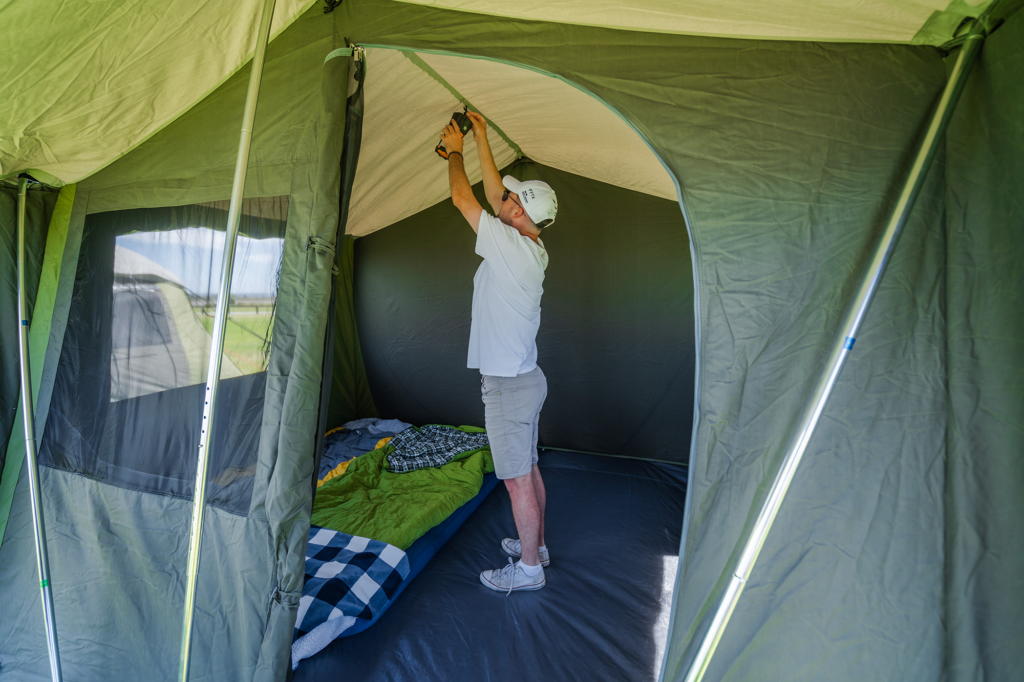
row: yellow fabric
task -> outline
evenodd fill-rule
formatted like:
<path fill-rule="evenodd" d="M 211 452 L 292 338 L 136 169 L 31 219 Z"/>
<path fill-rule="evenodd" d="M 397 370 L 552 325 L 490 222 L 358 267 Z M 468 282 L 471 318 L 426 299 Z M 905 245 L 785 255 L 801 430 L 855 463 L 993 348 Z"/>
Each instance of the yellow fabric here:
<path fill-rule="evenodd" d="M 342 427 L 337 427 L 332 429 L 325 433 L 325 437 L 330 435 L 334 433 L 345 429 L 345 427 L 341 426 Z"/>
<path fill-rule="evenodd" d="M 353 458 L 338 465 L 324 476 L 325 477 L 317 482 L 317 488 L 321 487 L 324 483 L 331 479 L 341 475 L 345 473 L 350 465 L 356 458 Z M 377 450 L 385 446 L 393 437 L 386 437 L 379 440 L 376 444 L 374 449 Z M 327 432 L 325 436 L 343 429 L 345 427 L 338 427 Z"/>
<path fill-rule="evenodd" d="M 317 488 L 321 487 L 326 482 L 331 479 L 344 474 L 349 466 L 356 458 L 355 457 L 338 465 L 324 476 L 325 477 L 317 482 Z"/>

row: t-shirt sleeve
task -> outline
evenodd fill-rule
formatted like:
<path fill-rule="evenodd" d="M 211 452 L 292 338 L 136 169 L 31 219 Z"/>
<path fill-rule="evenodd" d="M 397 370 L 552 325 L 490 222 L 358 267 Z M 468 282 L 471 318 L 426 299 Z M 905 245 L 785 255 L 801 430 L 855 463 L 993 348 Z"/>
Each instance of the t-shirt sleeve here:
<path fill-rule="evenodd" d="M 515 254 L 520 245 L 516 241 L 519 236 L 515 231 L 505 227 L 497 218 L 482 210 L 478 227 L 475 252 L 485 259 L 494 259 L 499 257 L 506 259 Z"/>
<path fill-rule="evenodd" d="M 546 255 L 542 248 L 538 250 L 515 230 L 505 225 L 493 216 L 482 211 L 476 241 L 476 253 L 484 259 L 496 281 L 514 289 L 536 290 L 541 288 L 546 266 Z"/>

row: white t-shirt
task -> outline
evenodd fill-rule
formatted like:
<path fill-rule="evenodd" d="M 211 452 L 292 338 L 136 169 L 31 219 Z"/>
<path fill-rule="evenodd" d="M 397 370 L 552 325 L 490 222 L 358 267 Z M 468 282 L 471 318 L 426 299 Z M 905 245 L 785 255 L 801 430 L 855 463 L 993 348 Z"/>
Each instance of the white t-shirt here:
<path fill-rule="evenodd" d="M 484 258 L 475 274 L 469 349 L 467 366 L 490 376 L 514 377 L 537 368 L 536 336 L 540 322 L 542 287 L 548 256 L 542 242 L 535 242 L 482 210 L 477 234 L 476 253 Z"/>

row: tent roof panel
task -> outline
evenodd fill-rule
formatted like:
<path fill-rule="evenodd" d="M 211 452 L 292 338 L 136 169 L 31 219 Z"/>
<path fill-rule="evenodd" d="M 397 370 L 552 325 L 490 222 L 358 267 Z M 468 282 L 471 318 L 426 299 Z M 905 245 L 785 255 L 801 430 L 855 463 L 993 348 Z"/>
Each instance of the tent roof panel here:
<path fill-rule="evenodd" d="M 365 113 L 359 164 L 354 183 L 347 234 L 365 236 L 451 197 L 446 168 L 434 151 L 441 129 L 451 114 L 463 106 L 452 90 L 493 123 L 488 135 L 497 166 L 502 169 L 517 157 L 513 150 L 492 127 L 496 125 L 530 159 L 555 168 L 620 187 L 671 200 L 677 199 L 674 182 L 659 160 L 636 131 L 605 104 L 563 80 L 526 68 L 489 60 L 376 47 L 366 49 Z M 474 142 L 467 141 L 465 161 L 471 184 L 482 179 Z M 434 74 L 416 65 L 423 62 Z M 572 111 L 571 117 L 558 113 Z"/>
<path fill-rule="evenodd" d="M 370 48 L 366 50 L 365 110 L 359 161 L 353 187 L 350 214 L 346 230 L 348 234 L 363 236 L 399 221 L 450 197 L 446 163 L 434 152 L 441 130 L 452 113 L 462 108 L 460 102 L 441 84 L 429 76 L 398 50 Z M 492 152 L 499 167 L 510 164 L 516 155 L 498 136 L 490 135 Z M 464 154 L 466 170 L 471 183 L 479 183 L 482 177 L 476 153 Z"/>
<path fill-rule="evenodd" d="M 399 0 L 414 4 L 521 19 L 655 32 L 728 37 L 796 40 L 910 43 L 934 16 L 947 10 L 955 14 L 975 15 L 992 0 L 831 0 L 812 2 L 805 0 L 636 0 L 627 4 L 611 0 L 550 0 L 509 3 L 496 0 Z M 953 36 L 932 36 L 930 42 L 941 43 Z"/>
<path fill-rule="evenodd" d="M 66 183 L 76 182 L 112 162 L 182 114 L 246 63 L 253 54 L 262 0 L 246 0 L 230 3 L 211 3 L 198 0 L 179 0 L 157 4 L 114 0 L 96 0 L 84 3 L 63 3 L 58 11 L 45 11 L 36 3 L 12 2 L 0 5 L 0 19 L 6 41 L 4 59 L 0 64 L 0 176 L 34 169 Z M 315 0 L 277 0 L 271 36 L 276 35 L 313 4 Z"/>
<path fill-rule="evenodd" d="M 603 102 L 560 79 L 512 65 L 479 59 L 423 54 L 422 59 L 498 124 L 527 157 L 544 165 L 624 188 L 675 201 L 677 197 L 674 182 L 657 157 L 635 130 Z"/>

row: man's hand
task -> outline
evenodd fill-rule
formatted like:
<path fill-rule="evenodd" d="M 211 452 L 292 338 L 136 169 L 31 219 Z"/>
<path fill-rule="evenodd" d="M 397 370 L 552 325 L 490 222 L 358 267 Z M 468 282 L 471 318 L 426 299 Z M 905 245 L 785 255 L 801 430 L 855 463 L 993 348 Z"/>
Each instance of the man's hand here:
<path fill-rule="evenodd" d="M 453 121 L 444 128 L 441 134 L 441 140 L 445 148 L 449 154 L 454 152 L 463 153 L 463 136 Z"/>
<path fill-rule="evenodd" d="M 474 139 L 478 143 L 487 141 L 487 123 L 485 118 L 478 113 L 473 111 L 467 111 L 466 114 L 473 124 L 472 128 Z"/>

